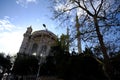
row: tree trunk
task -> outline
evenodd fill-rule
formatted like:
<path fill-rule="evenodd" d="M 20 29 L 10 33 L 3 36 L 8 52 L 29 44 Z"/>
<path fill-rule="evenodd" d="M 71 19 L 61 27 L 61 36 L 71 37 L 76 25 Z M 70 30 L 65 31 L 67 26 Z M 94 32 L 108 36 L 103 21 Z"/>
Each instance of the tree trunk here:
<path fill-rule="evenodd" d="M 109 56 L 108 56 L 106 48 L 103 40 L 103 36 L 101 35 L 98 23 L 97 18 L 98 17 L 94 17 L 94 23 L 96 30 L 96 31 L 98 38 L 101 48 L 103 55 L 105 63 L 108 63 L 109 61 Z"/>
<path fill-rule="evenodd" d="M 101 35 L 98 23 L 97 17 L 95 15 L 94 19 L 94 23 L 96 30 L 96 31 L 100 45 L 102 53 L 103 53 L 104 61 L 105 72 L 107 76 L 109 79 L 110 80 L 112 79 L 110 78 L 112 73 L 112 66 L 110 64 L 109 57 L 107 53 L 107 51 L 104 43 L 103 36 Z"/>

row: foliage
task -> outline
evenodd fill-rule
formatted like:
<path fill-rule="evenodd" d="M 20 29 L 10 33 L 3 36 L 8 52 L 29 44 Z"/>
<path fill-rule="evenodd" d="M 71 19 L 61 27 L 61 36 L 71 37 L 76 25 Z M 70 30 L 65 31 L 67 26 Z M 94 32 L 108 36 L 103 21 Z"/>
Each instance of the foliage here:
<path fill-rule="evenodd" d="M 120 52 L 118 52 L 117 55 L 113 56 L 111 59 L 111 63 L 113 67 L 114 72 L 112 78 L 114 80 L 119 80 L 120 78 Z"/>
<path fill-rule="evenodd" d="M 5 57 L 4 53 L 0 53 L 0 80 L 2 78 L 4 73 L 8 73 L 9 74 L 11 66 L 13 65 L 11 65 L 10 56 L 9 55 Z"/>
<path fill-rule="evenodd" d="M 69 51 L 69 36 L 64 34 L 63 33 L 60 37 L 60 40 L 61 46 L 65 51 Z"/>
<path fill-rule="evenodd" d="M 101 60 L 95 56 L 94 57 L 94 53 L 92 53 L 92 51 L 88 48 L 85 49 L 84 53 L 83 53 L 79 55 L 75 55 L 65 54 L 64 50 L 62 51 L 60 46 L 58 46 L 51 48 L 55 51 L 51 51 L 54 53 L 54 56 L 50 56 L 47 58 L 47 62 L 46 62 L 44 67 L 45 71 L 44 70 L 41 72 L 47 72 L 47 74 L 50 73 L 49 76 L 50 74 L 53 75 L 57 75 L 59 77 L 64 79 L 65 80 L 108 80 L 108 78 L 103 67 L 104 67 L 103 64 L 104 66 L 103 60 Z M 113 67 L 113 69 L 114 71 L 112 76 L 111 77 L 112 80 L 119 80 L 120 71 L 119 64 L 119 55 L 116 55 L 115 57 L 110 60 Z"/>
<path fill-rule="evenodd" d="M 54 57 L 52 56 L 48 56 L 46 60 L 46 63 L 43 63 L 41 67 L 40 74 L 40 76 L 56 76 L 56 68 L 54 60 Z"/>
<path fill-rule="evenodd" d="M 94 58 L 91 54 L 93 53 L 88 49 L 87 48 L 85 52 L 84 50 L 84 53 L 80 55 L 74 55 L 66 54 L 63 49 L 63 51 L 62 51 L 60 46 L 56 46 L 52 48 L 54 51 L 54 56 L 48 56 L 47 61 L 44 65 L 42 69 L 42 72 L 40 73 L 44 73 L 48 75 L 52 74 L 64 79 L 65 80 L 107 80 L 107 78 L 104 73 L 104 70 L 102 68 L 103 65 L 96 60 L 96 58 Z M 51 73 L 49 74 L 47 73 Z"/>
<path fill-rule="evenodd" d="M 78 55 L 71 55 L 70 53 L 66 53 L 63 48 L 61 48 L 60 44 L 56 46 L 53 46 L 51 49 L 51 53 L 55 55 L 50 55 L 46 58 L 46 62 L 41 65 L 40 74 L 40 76 L 57 76 L 65 80 L 108 80 L 108 77 L 106 75 L 103 67 L 104 67 L 103 61 L 97 58 L 94 55 L 90 49 L 86 48 L 84 52 L 82 54 Z M 20 55 L 19 56 L 18 55 L 14 64 L 13 70 L 13 74 L 15 75 L 35 75 L 37 74 L 38 66 L 38 61 L 34 56 Z M 113 56 L 110 60 L 113 67 L 112 69 L 114 70 L 113 75 L 111 77 L 112 80 L 118 80 L 120 79 L 119 74 L 120 76 L 120 68 L 119 66 L 120 62 L 119 57 L 120 59 L 120 55 Z M 118 53 L 119 55 L 119 52 Z"/>
<path fill-rule="evenodd" d="M 38 65 L 38 61 L 35 56 L 22 55 L 18 55 L 14 63 L 14 64 L 12 72 L 14 75 L 36 75 L 37 73 Z"/>

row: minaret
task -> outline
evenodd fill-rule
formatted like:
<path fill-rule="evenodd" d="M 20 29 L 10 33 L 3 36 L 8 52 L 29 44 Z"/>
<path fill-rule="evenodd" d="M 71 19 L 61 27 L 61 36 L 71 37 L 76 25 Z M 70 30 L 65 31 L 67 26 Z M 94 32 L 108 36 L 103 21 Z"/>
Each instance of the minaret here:
<path fill-rule="evenodd" d="M 68 43 L 70 43 L 69 36 L 70 38 L 69 32 L 69 28 L 67 26 L 67 50 L 69 53 L 69 48 L 70 44 Z"/>
<path fill-rule="evenodd" d="M 24 36 L 21 47 L 20 48 L 19 53 L 25 53 L 26 47 L 27 49 L 28 42 L 30 38 L 32 30 L 32 29 L 31 25 L 30 28 L 29 26 L 24 34 Z"/>
<path fill-rule="evenodd" d="M 76 35 L 77 41 L 78 52 L 79 54 L 82 53 L 81 42 L 81 34 L 79 28 L 80 30 L 80 25 L 79 20 L 77 14 L 76 15 L 76 24 L 75 25 L 77 33 Z"/>

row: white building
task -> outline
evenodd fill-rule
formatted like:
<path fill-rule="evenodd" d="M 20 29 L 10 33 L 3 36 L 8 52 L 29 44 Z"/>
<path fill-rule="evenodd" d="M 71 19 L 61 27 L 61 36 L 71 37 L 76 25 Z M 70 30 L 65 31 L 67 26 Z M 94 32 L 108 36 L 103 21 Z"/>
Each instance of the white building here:
<path fill-rule="evenodd" d="M 32 32 L 32 28 L 30 25 L 30 28 L 29 26 L 24 34 L 23 42 L 22 42 L 19 52 L 19 54 L 26 54 L 30 55 L 43 56 L 47 56 L 49 53 L 51 46 L 55 45 L 57 40 L 57 36 L 51 32 L 46 29 L 47 30 L 40 30 Z"/>

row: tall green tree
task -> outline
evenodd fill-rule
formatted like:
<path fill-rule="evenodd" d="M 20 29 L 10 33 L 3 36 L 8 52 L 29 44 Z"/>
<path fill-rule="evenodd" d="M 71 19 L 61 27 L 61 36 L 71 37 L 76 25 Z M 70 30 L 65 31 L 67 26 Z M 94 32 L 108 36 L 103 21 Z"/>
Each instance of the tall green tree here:
<path fill-rule="evenodd" d="M 63 33 L 60 37 L 60 40 L 61 46 L 64 50 L 69 52 L 69 36 L 64 34 Z"/>

